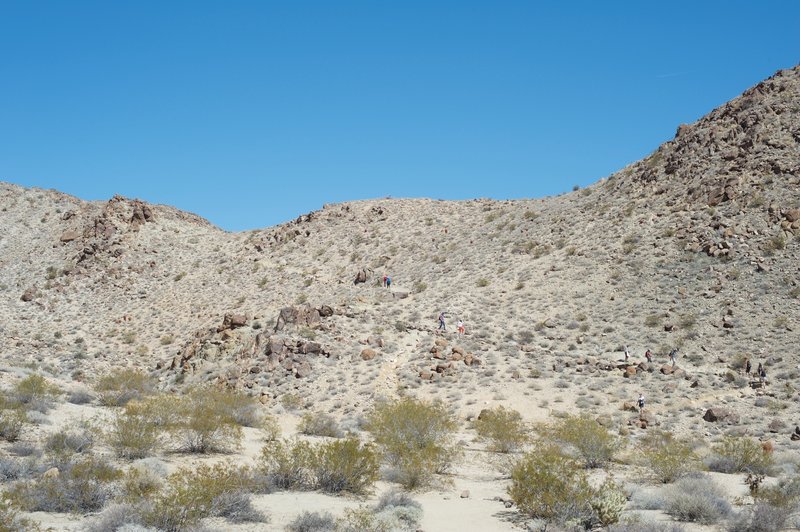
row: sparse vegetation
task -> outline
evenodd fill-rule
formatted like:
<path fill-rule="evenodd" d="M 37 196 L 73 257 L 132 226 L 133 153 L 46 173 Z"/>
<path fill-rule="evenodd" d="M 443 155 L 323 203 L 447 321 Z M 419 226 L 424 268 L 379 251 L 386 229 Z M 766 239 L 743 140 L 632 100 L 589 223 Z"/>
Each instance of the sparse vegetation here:
<path fill-rule="evenodd" d="M 475 429 L 479 436 L 490 441 L 489 449 L 501 453 L 508 453 L 520 449 L 529 439 L 528 431 L 518 411 L 499 406 L 495 408 L 483 410 L 474 422 Z"/>
<path fill-rule="evenodd" d="M 104 406 L 123 406 L 132 400 L 142 398 L 154 392 L 155 384 L 152 378 L 138 370 L 125 368 L 113 371 L 99 378 L 94 388 L 97 394 L 100 404 Z"/>
<path fill-rule="evenodd" d="M 611 460 L 620 447 L 620 441 L 592 417 L 586 414 L 578 416 L 567 415 L 548 426 L 544 427 L 542 431 L 545 436 L 554 442 L 569 446 L 583 462 L 586 468 L 596 468 L 602 466 Z"/>
<path fill-rule="evenodd" d="M 772 455 L 762 447 L 760 443 L 748 437 L 741 437 L 725 436 L 721 443 L 712 448 L 713 453 L 708 461 L 708 467 L 713 471 L 725 473 L 740 473 L 769 474 L 773 464 Z"/>

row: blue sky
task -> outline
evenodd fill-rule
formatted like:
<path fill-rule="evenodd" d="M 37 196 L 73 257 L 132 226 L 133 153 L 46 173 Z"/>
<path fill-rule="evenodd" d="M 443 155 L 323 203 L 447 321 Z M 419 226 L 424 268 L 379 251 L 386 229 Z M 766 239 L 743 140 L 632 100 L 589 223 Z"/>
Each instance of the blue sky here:
<path fill-rule="evenodd" d="M 781 68 L 793 67 L 800 59 L 800 1 L 585 1 L 581 2 L 351 1 L 112 2 L 0 1 L 0 181 L 62 190 L 85 199 L 105 199 L 116 193 L 194 211 L 227 230 L 243 230 L 281 223 L 328 203 L 385 196 L 453 199 L 542 197 L 585 186 L 642 157 L 670 138 L 680 123 L 691 122 Z"/>

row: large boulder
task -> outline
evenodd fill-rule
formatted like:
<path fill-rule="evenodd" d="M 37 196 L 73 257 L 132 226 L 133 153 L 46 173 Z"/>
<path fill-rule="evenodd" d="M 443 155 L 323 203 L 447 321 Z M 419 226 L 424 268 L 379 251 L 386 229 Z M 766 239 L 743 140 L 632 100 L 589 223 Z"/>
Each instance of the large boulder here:
<path fill-rule="evenodd" d="M 367 273 L 365 269 L 361 269 L 357 274 L 354 280 L 354 284 L 359 284 L 366 283 L 367 279 Z"/>
<path fill-rule="evenodd" d="M 227 313 L 224 317 L 222 327 L 221 325 L 220 331 L 224 330 L 233 329 L 245 326 L 247 323 L 247 316 L 242 314 L 237 314 Z"/>
<path fill-rule="evenodd" d="M 321 316 L 319 310 L 308 305 L 302 305 L 304 306 L 288 307 L 281 309 L 275 327 L 274 331 L 280 331 L 288 324 L 307 326 L 312 326 L 320 323 Z"/>
<path fill-rule="evenodd" d="M 714 422 L 739 423 L 739 415 L 729 408 L 721 407 L 712 407 L 705 412 L 703 419 L 709 422 Z"/>
<path fill-rule="evenodd" d="M 65 243 L 70 242 L 77 239 L 81 237 L 81 232 L 77 230 L 68 230 L 62 234 L 60 238 L 60 241 Z"/>

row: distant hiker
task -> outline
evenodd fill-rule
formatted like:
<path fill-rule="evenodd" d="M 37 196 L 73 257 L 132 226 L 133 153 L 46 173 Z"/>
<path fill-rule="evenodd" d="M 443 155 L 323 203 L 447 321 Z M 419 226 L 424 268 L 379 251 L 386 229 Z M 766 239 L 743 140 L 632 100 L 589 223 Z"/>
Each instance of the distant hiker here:
<path fill-rule="evenodd" d="M 465 334 L 465 329 L 463 321 L 460 318 L 457 323 L 457 330 L 459 335 L 461 335 Z"/>
<path fill-rule="evenodd" d="M 766 386 L 767 382 L 767 375 L 765 369 L 762 367 L 759 373 L 759 378 L 761 383 L 765 386 Z"/>
<path fill-rule="evenodd" d="M 627 344 L 624 348 L 624 359 L 626 363 L 629 359 L 629 350 Z"/>
<path fill-rule="evenodd" d="M 763 366 L 762 363 L 759 363 L 756 372 L 756 376 L 760 376 L 763 370 Z"/>
<path fill-rule="evenodd" d="M 745 359 L 744 369 L 746 376 L 750 376 L 752 368 L 752 367 L 751 363 L 749 359 Z"/>
<path fill-rule="evenodd" d="M 387 286 L 387 282 L 388 278 L 385 274 L 382 279 L 382 286 L 385 287 Z"/>
<path fill-rule="evenodd" d="M 645 353 L 645 357 L 648 363 L 652 363 L 652 352 L 648 349 Z"/>
<path fill-rule="evenodd" d="M 438 330 L 445 330 L 446 332 L 445 313 L 441 312 L 438 317 L 438 324 L 439 322 Z"/>
<path fill-rule="evenodd" d="M 676 363 L 676 359 L 678 351 L 677 347 L 669 353 L 669 357 L 672 364 L 672 367 L 675 367 Z"/>
<path fill-rule="evenodd" d="M 637 402 L 640 414 L 642 412 L 645 406 L 645 401 L 644 397 L 640 392 L 639 397 Z"/>
<path fill-rule="evenodd" d="M 386 276 L 386 282 L 385 286 L 388 288 L 390 288 L 392 282 L 391 277 Z"/>

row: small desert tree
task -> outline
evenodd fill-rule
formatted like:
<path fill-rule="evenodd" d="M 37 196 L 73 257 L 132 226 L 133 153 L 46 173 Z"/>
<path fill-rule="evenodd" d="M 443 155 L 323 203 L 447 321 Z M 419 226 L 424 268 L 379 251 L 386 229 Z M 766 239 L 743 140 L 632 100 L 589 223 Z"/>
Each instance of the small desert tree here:
<path fill-rule="evenodd" d="M 443 404 L 408 398 L 403 398 L 396 401 L 378 404 L 368 419 L 367 428 L 372 434 L 383 452 L 384 456 L 397 473 L 397 479 L 405 488 L 412 488 L 428 483 L 434 473 L 442 473 L 447 470 L 458 453 L 454 440 L 454 434 L 457 424 L 452 415 Z"/>

